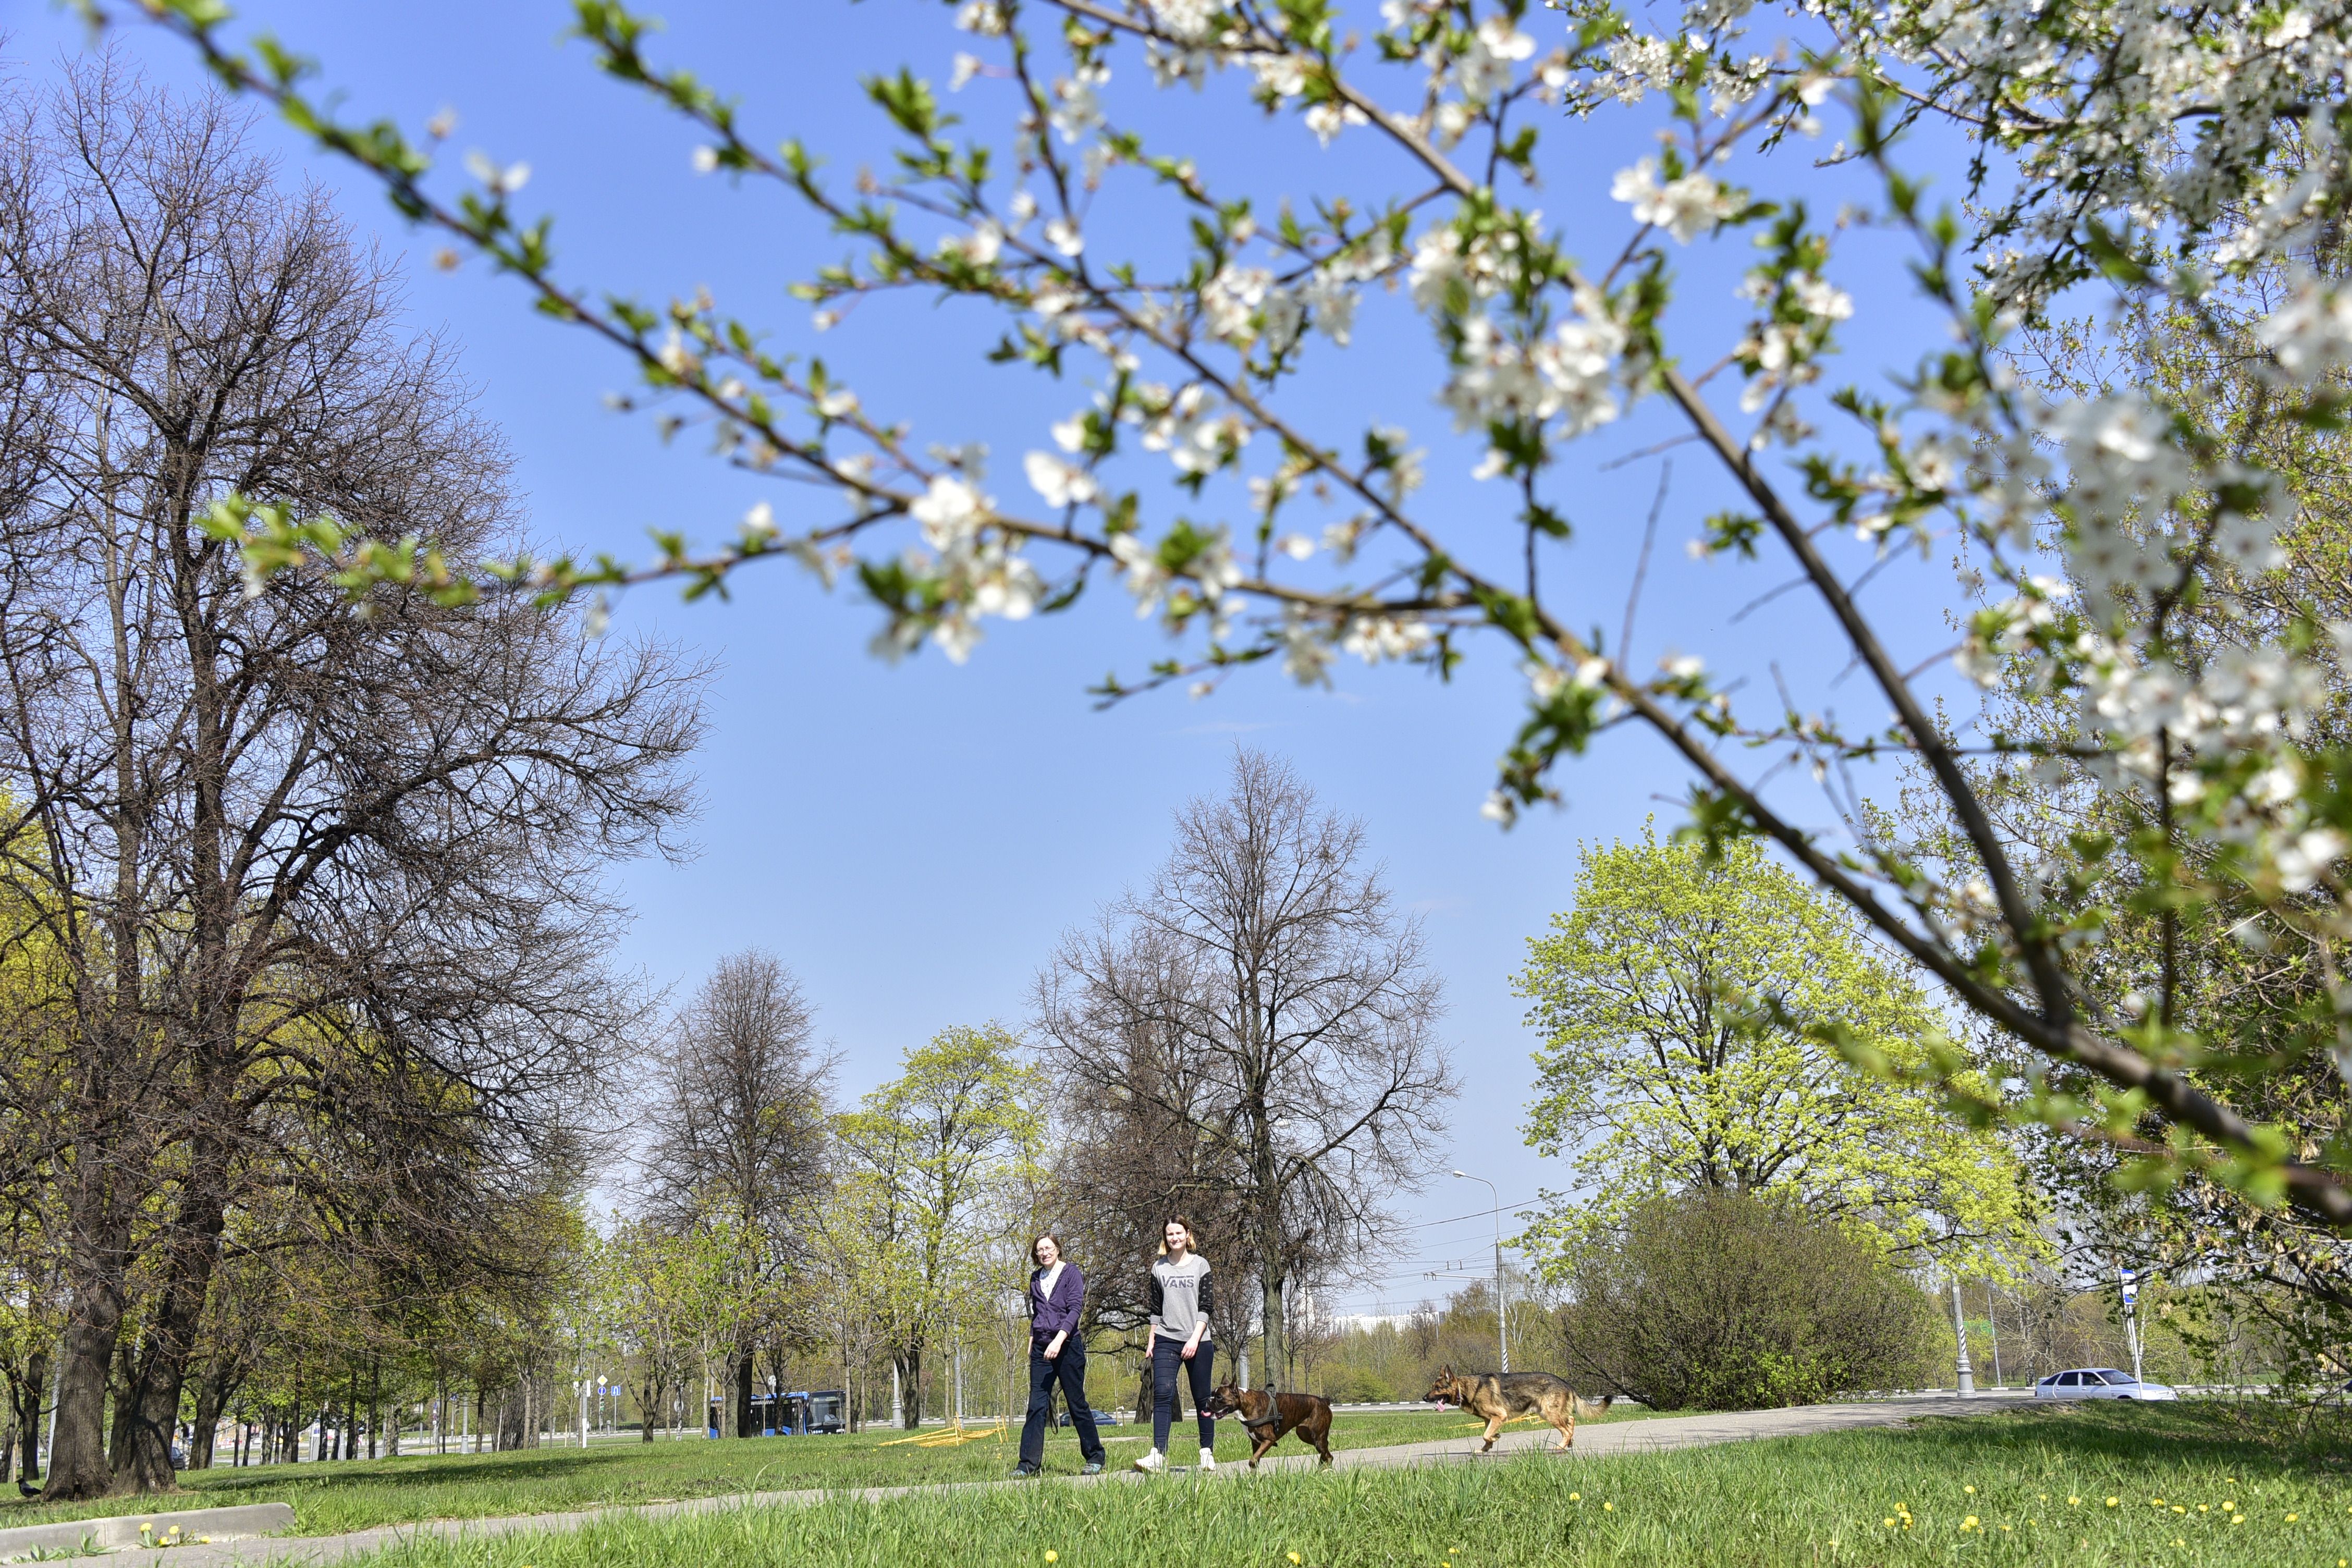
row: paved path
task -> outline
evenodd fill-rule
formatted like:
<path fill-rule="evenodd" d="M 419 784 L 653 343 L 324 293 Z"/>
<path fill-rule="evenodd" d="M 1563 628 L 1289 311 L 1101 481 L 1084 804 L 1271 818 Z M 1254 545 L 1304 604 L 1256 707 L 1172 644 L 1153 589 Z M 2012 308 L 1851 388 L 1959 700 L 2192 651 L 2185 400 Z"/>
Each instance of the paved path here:
<path fill-rule="evenodd" d="M 288 1568 L 367 1554 L 415 1540 L 575 1530 L 596 1521 L 632 1515 L 653 1517 L 709 1512 L 729 1508 L 808 1506 L 849 1497 L 872 1502 L 911 1494 L 1051 1484 L 1034 1481 L 1006 1480 L 936 1485 L 737 1494 L 663 1504 L 615 1506 L 587 1510 L 394 1525 L 335 1536 L 262 1538 L 173 1548 L 169 1568 L 254 1568 L 273 1563 Z M 1983 1394 L 1970 1398 L 1923 1396 L 1771 1411 L 1652 1418 L 1582 1426 L 1572 1453 L 1585 1457 L 1663 1451 L 1761 1438 L 1900 1425 L 1916 1416 L 1982 1415 L 2021 1403 L 2019 1394 Z M 1551 1445 L 1557 1437 L 1549 1429 L 1521 1429 L 1503 1434 L 1490 1457 L 1477 1454 L 1477 1436 L 1391 1447 L 1337 1451 L 1337 1468 L 1393 1468 L 1486 1462 Z M 1098 1479 L 1069 1476 L 1058 1484 L 1163 1484 L 1192 1472 L 1175 1468 L 1157 1483 L 1128 1471 L 1114 1470 Z M 1313 1454 L 1269 1457 L 1263 1468 L 1294 1470 L 1314 1468 Z M 87 1568 L 121 1561 L 103 1555 L 62 1560 Z M 1221 1465 L 1216 1479 L 1248 1475 L 1245 1463 Z"/>

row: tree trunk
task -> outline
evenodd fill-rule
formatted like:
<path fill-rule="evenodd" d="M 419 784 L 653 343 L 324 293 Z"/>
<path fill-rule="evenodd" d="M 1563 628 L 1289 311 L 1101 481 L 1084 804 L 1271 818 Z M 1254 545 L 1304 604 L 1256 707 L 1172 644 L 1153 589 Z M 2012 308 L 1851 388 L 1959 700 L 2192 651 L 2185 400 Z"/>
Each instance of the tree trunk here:
<path fill-rule="evenodd" d="M 24 1435 L 16 1475 L 21 1481 L 38 1481 L 41 1472 L 42 1416 L 45 1407 L 43 1392 L 48 1382 L 51 1354 L 46 1347 L 28 1357 L 26 1382 L 14 1392 L 15 1420 Z"/>
<path fill-rule="evenodd" d="M 1289 1383 L 1291 1371 L 1286 1361 L 1288 1346 L 1284 1310 L 1284 1279 L 1269 1268 L 1262 1279 L 1262 1386 L 1271 1389 L 1282 1388 Z"/>
<path fill-rule="evenodd" d="M 921 1377 L 923 1360 L 922 1347 L 919 1342 L 905 1347 L 902 1352 L 894 1358 L 901 1377 L 902 1426 L 910 1431 L 919 1429 L 924 1412 L 924 1405 Z"/>
<path fill-rule="evenodd" d="M 746 1437 L 758 1436 L 760 1428 L 755 1419 L 753 1403 L 754 1393 L 755 1354 L 749 1346 L 738 1348 L 733 1358 L 735 1419 L 735 1436 Z"/>
<path fill-rule="evenodd" d="M 142 1493 L 169 1491 L 177 1486 L 170 1454 L 197 1331 L 200 1324 L 224 1224 L 223 1205 L 208 1191 L 199 1190 L 184 1202 L 174 1227 L 177 1233 L 163 1293 L 147 1324 L 121 1400 L 114 1468 L 118 1486 Z M 225 1155 L 202 1137 L 191 1150 L 191 1162 L 202 1170 Z"/>
<path fill-rule="evenodd" d="M 210 1468 L 215 1461 L 216 1430 L 226 1404 L 234 1393 L 237 1383 L 217 1365 L 199 1380 L 193 1432 L 186 1458 L 190 1469 Z"/>
<path fill-rule="evenodd" d="M 656 1413 L 660 1406 L 662 1385 L 658 1378 L 649 1371 L 642 1388 L 640 1407 L 641 1426 L 641 1441 L 649 1444 L 655 1441 L 655 1430 Z"/>
<path fill-rule="evenodd" d="M 123 1310 L 118 1284 L 103 1276 L 103 1265 L 90 1271 L 102 1276 L 78 1284 L 70 1300 L 59 1347 L 59 1379 L 47 1482 L 41 1495 L 45 1501 L 81 1500 L 106 1495 L 114 1479 L 103 1448 L 107 1392 Z M 120 1254 L 119 1247 L 100 1249 Z"/>

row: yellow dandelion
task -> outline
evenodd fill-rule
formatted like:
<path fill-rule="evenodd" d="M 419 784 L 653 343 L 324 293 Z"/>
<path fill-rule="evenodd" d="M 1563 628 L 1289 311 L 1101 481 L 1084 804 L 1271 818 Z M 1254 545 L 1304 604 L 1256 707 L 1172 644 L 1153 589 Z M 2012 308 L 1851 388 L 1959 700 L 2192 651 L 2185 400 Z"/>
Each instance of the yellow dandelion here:
<path fill-rule="evenodd" d="M 2200 1512 L 2205 1512 L 2210 1511 L 2209 1505 L 2200 1504 L 2197 1506 Z M 2225 1511 L 2228 1511 L 2227 1505 L 2225 1505 Z"/>
<path fill-rule="evenodd" d="M 2004 1523 L 2000 1526 L 2000 1530 L 2005 1532 L 2011 1531 L 2012 1528 L 2011 1525 Z"/>
<path fill-rule="evenodd" d="M 1884 1528 L 1891 1530 L 1896 1526 L 1897 1521 L 1893 1517 L 1886 1517 L 1883 1521 Z"/>
<path fill-rule="evenodd" d="M 1295 1551 L 1287 1553 L 1287 1560 L 1294 1564 L 1299 1564 L 1302 1561 L 1301 1554 Z"/>
<path fill-rule="evenodd" d="M 2244 1523 L 2245 1515 L 2240 1514 L 2231 1517 L 2230 1521 L 2233 1526 Z"/>
<path fill-rule="evenodd" d="M 2118 1507 L 2119 1500 L 2114 1496 L 2110 1496 L 2105 1499 L 2105 1506 L 2112 1508 Z"/>
<path fill-rule="evenodd" d="M 1613 1511 L 1613 1501 L 1604 1501 L 1603 1506 L 1604 1511 Z"/>
<path fill-rule="evenodd" d="M 2076 1495 L 2069 1495 L 2066 1500 L 2069 1506 L 2078 1506 L 2080 1502 L 2080 1498 Z"/>
<path fill-rule="evenodd" d="M 2233 1512 L 2238 1511 L 2238 1505 L 2232 1500 L 2226 1500 L 2222 1506 L 2225 1511 Z"/>
<path fill-rule="evenodd" d="M 2185 1541 L 2181 1538 L 2174 1538 L 2172 1545 L 2177 1548 L 2185 1547 Z"/>
<path fill-rule="evenodd" d="M 2048 1501 L 2048 1494 L 2037 1493 L 2037 1500 L 2043 1501 Z"/>
<path fill-rule="evenodd" d="M 1974 1495 L 1977 1489 L 1972 1485 L 1964 1486 L 1964 1493 L 1969 1495 Z"/>
<path fill-rule="evenodd" d="M 1044 1560 L 1048 1563 L 1053 1563 L 1058 1561 L 1058 1551 L 1048 1549 L 1044 1555 Z"/>
<path fill-rule="evenodd" d="M 2179 1514 L 2185 1514 L 2186 1509 L 2180 1505 L 2171 1505 L 2170 1511 Z"/>
<path fill-rule="evenodd" d="M 1977 1527 L 1979 1521 L 1978 1516 L 1969 1514 L 1964 1521 L 1960 1529 L 1964 1531 Z"/>
<path fill-rule="evenodd" d="M 1569 1496 L 1570 1501 L 1580 1501 L 1580 1492 L 1571 1491 Z"/>
<path fill-rule="evenodd" d="M 2285 1517 L 2285 1522 L 2294 1522 L 2297 1521 L 2299 1516 L 2295 1513 L 2288 1513 Z"/>

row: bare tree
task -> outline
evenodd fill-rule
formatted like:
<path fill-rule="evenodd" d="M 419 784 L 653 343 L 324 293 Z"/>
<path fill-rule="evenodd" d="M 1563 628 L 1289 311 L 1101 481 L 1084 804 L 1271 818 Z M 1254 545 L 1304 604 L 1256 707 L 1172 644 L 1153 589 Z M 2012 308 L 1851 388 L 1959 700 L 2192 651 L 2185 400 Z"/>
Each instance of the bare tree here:
<path fill-rule="evenodd" d="M 353 605 L 331 584 L 265 582 L 207 520 L 231 492 L 343 519 L 385 547 L 419 533 L 494 543 L 517 532 L 499 440 L 476 418 L 444 347 L 401 332 L 392 274 L 355 245 L 320 192 L 288 192 L 243 144 L 246 119 L 215 99 L 176 100 L 128 79 L 109 60 L 77 68 L 55 92 L 17 95 L 0 124 L 0 345 L 21 417 L 0 417 L 0 668 L 7 679 L 0 717 L 0 869 L 15 920 L 0 945 L 52 963 L 69 1027 L 50 1060 L 20 1064 L 26 1095 L 63 1084 L 49 1149 L 68 1296 L 50 1499 L 171 1487 L 170 1440 L 228 1215 L 264 1187 L 294 1190 L 463 1252 L 473 1198 L 529 1186 L 633 1009 L 602 967 L 615 917 L 601 879 L 614 856 L 666 848 L 692 804 L 678 767 L 698 737 L 698 674 L 662 648 L 583 644 L 574 623 L 516 600 L 465 607 L 394 583 Z M 119 1337 L 135 1305 L 113 1457 L 100 1426 Z"/>
<path fill-rule="evenodd" d="M 737 1245 L 741 1288 L 749 1298 L 772 1299 L 808 1258 L 814 1217 L 825 1186 L 828 1100 L 834 1062 L 814 1047 L 814 1010 L 792 973 L 770 953 L 752 949 L 722 959 L 674 1022 L 655 1100 L 647 1111 L 648 1140 L 641 1156 L 644 1216 L 679 1233 L 715 1218 Z M 731 1435 L 751 1435 L 756 1350 L 762 1333 L 778 1334 L 787 1326 L 749 1316 L 728 1356 Z"/>
<path fill-rule="evenodd" d="M 1360 868 L 1365 838 L 1360 823 L 1318 809 L 1314 795 L 1281 761 L 1246 749 L 1236 753 L 1226 795 L 1192 801 L 1177 815 L 1175 847 L 1146 895 L 1126 897 L 1094 931 L 1067 936 L 1035 989 L 1038 1018 L 1066 1104 L 1131 1095 L 1165 1124 L 1168 1147 L 1141 1153 L 1234 1205 L 1258 1270 L 1267 1377 L 1285 1371 L 1285 1289 L 1318 1259 L 1344 1272 L 1382 1215 L 1382 1200 L 1423 1183 L 1455 1081 L 1434 1026 L 1442 1012 L 1442 984 L 1426 969 L 1418 925 L 1396 919 L 1378 869 Z"/>

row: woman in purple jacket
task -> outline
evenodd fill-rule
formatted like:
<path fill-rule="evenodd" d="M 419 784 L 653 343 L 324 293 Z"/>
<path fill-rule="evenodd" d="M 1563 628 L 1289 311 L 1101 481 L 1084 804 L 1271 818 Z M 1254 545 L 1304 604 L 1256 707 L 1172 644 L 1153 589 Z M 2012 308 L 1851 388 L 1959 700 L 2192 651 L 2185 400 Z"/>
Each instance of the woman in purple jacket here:
<path fill-rule="evenodd" d="M 1034 1270 L 1027 1291 L 1033 1321 L 1030 1363 L 1031 1393 L 1015 1474 L 1034 1477 L 1042 1468 L 1045 1416 L 1054 1384 L 1058 1379 L 1085 1457 L 1085 1474 L 1101 1474 L 1107 1455 L 1096 1426 L 1085 1388 L 1086 1353 L 1080 1324 L 1085 1286 L 1080 1269 L 1062 1259 L 1057 1239 L 1050 1234 L 1038 1237 L 1033 1244 Z"/>

